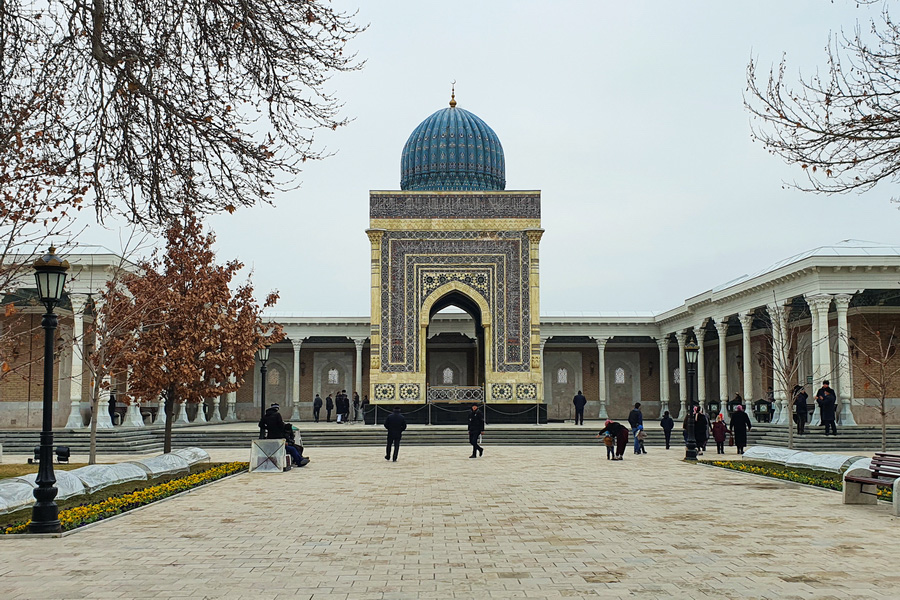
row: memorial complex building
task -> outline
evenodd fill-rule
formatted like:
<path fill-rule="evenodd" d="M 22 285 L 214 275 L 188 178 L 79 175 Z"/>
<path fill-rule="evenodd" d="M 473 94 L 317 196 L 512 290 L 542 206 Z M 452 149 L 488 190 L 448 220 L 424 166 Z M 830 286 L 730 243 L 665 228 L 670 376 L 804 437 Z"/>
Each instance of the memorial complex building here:
<path fill-rule="evenodd" d="M 540 314 L 541 192 L 506 190 L 504 153 L 499 138 L 486 123 L 451 99 L 450 106 L 433 113 L 413 131 L 401 153 L 400 191 L 370 191 L 368 236 L 371 246 L 371 313 L 357 318 L 311 317 L 283 312 L 266 313 L 285 328 L 286 339 L 270 348 L 266 396 L 294 421 L 311 421 L 313 398 L 345 390 L 369 399 L 368 421 L 399 405 L 411 422 L 455 423 L 473 402 L 484 405 L 490 423 L 572 419 L 574 394 L 582 389 L 588 400 L 587 418 L 625 418 L 635 402 L 643 402 L 644 416 L 655 418 L 667 409 L 677 419 L 692 397 L 713 412 L 724 411 L 736 393 L 750 403 L 774 395 L 774 423 L 790 423 L 787 393 L 774 374 L 782 354 L 798 358 L 793 378 L 813 396 L 823 379 L 829 379 L 838 396 L 840 425 L 879 423 L 874 392 L 865 375 L 869 356 L 876 347 L 874 332 L 900 330 L 900 247 L 852 240 L 814 249 L 696 295 L 663 313 Z M 74 348 L 92 314 L 89 298 L 104 285 L 106 269 L 121 259 L 100 247 L 67 254 L 68 261 L 81 273 L 68 290 L 69 300 L 61 306 L 55 426 L 82 427 L 88 423 L 87 380 L 82 359 L 87 347 Z M 259 419 L 259 369 L 253 370 L 239 392 L 207 400 L 205 408 L 182 407 L 179 422 Z M 0 428 L 35 427 L 40 423 L 40 378 L 9 377 L 0 382 Z M 157 399 L 145 399 L 141 406 L 121 407 L 123 425 L 138 427 L 159 420 Z M 688 381 L 684 350 L 691 341 L 699 345 L 698 378 Z M 40 320 L 41 309 L 23 302 L 27 289 L 4 298 L 4 304 L 19 303 L 21 313 Z M 889 410 L 900 407 L 900 380 L 889 386 Z M 98 415 L 100 426 L 113 426 L 107 415 Z M 900 411 L 892 410 L 888 420 L 900 423 Z M 127 386 L 122 375 L 112 388 Z"/>

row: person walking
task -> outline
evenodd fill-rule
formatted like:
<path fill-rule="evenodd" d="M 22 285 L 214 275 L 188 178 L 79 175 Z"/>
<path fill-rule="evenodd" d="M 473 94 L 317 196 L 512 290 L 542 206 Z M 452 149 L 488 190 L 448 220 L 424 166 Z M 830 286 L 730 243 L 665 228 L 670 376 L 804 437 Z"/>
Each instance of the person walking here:
<path fill-rule="evenodd" d="M 698 453 L 698 455 L 702 455 L 705 451 L 709 436 L 710 430 L 710 424 L 708 418 L 700 407 L 695 407 L 695 437 Z"/>
<path fill-rule="evenodd" d="M 663 416 L 660 421 L 661 426 L 664 432 L 665 440 L 665 447 L 667 450 L 670 449 L 671 434 L 674 427 L 674 421 L 671 417 L 669 411 L 665 411 Z"/>
<path fill-rule="evenodd" d="M 834 390 L 829 387 L 829 381 L 824 379 L 822 387 L 818 391 L 816 395 L 816 401 L 820 408 L 821 421 L 825 429 L 825 436 L 829 435 L 829 428 L 831 429 L 832 435 L 837 436 L 836 423 L 836 396 Z"/>
<path fill-rule="evenodd" d="M 318 423 L 320 418 L 320 412 L 323 405 L 323 402 L 319 394 L 316 394 L 313 404 L 313 412 L 314 422 Z"/>
<path fill-rule="evenodd" d="M 391 460 L 396 463 L 398 457 L 399 447 L 403 431 L 408 427 L 405 419 L 401 413 L 399 407 L 394 407 L 392 413 L 384 420 L 384 426 L 387 431 L 387 439 L 385 460 Z M 390 453 L 393 446 L 393 454 Z"/>
<path fill-rule="evenodd" d="M 798 435 L 805 435 L 805 426 L 807 419 L 809 410 L 807 401 L 808 395 L 802 385 L 796 385 L 793 391 L 793 395 L 794 419 L 797 426 L 797 431 Z"/>
<path fill-rule="evenodd" d="M 326 422 L 331 422 L 331 414 L 334 409 L 334 402 L 332 398 L 332 394 L 329 394 L 326 398 L 325 402 L 326 414 Z"/>
<path fill-rule="evenodd" d="M 724 421 L 723 414 L 718 414 L 715 422 L 712 427 L 712 434 L 717 446 L 717 454 L 725 454 L 724 445 L 726 437 L 728 432 L 728 428 Z"/>
<path fill-rule="evenodd" d="M 643 430 L 643 420 L 642 413 L 640 409 L 642 403 L 638 402 L 630 412 L 628 417 L 628 421 L 632 431 L 638 431 L 639 427 Z M 634 437 L 634 452 L 636 455 L 642 453 L 641 442 L 636 434 Z M 643 453 L 646 453 L 645 449 Z"/>
<path fill-rule="evenodd" d="M 584 411 L 586 404 L 587 400 L 580 389 L 573 399 L 573 403 L 575 406 L 575 425 L 583 425 L 584 417 Z"/>
<path fill-rule="evenodd" d="M 468 429 L 469 441 L 473 448 L 472 455 L 468 458 L 476 458 L 483 455 L 484 448 L 479 445 L 479 439 L 485 428 L 484 420 L 482 414 L 480 413 L 478 405 L 473 405 L 468 420 Z"/>
<path fill-rule="evenodd" d="M 747 445 L 747 434 L 752 428 L 751 422 L 742 405 L 737 405 L 731 419 L 730 430 L 733 435 L 738 454 L 743 454 L 745 446 Z"/>
<path fill-rule="evenodd" d="M 611 420 L 607 420 L 603 429 L 600 430 L 597 437 L 601 437 L 608 432 L 616 441 L 616 454 L 614 460 L 623 460 L 624 456 L 624 452 L 628 442 L 628 428 L 621 424 Z"/>

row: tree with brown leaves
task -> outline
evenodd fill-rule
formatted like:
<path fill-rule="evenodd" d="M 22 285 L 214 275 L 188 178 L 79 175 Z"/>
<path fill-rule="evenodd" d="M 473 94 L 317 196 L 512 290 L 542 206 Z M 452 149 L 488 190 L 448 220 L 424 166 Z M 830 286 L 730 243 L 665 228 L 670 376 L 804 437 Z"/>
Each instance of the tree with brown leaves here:
<path fill-rule="evenodd" d="M 0 155 L 30 131 L 42 133 L 59 145 L 55 161 L 63 168 L 59 190 L 80 189 L 86 176 L 99 218 L 116 210 L 137 224 L 164 225 L 187 207 L 199 214 L 233 210 L 270 199 L 272 192 L 294 181 L 305 161 L 324 157 L 313 146 L 313 132 L 321 128 L 332 129 L 347 123 L 339 114 L 341 104 L 324 88 L 331 74 L 358 69 L 361 65 L 345 47 L 363 29 L 352 22 L 355 15 L 338 12 L 326 0 L 101 0 L 36 3 L 23 0 L 0 1 Z"/>
<path fill-rule="evenodd" d="M 243 383 L 244 375 L 253 367 L 255 350 L 284 338 L 280 325 L 263 323 L 260 307 L 254 299 L 252 287 L 248 282 L 231 291 L 231 281 L 243 265 L 237 260 L 221 265 L 217 264 L 212 246 L 216 237 L 211 233 L 204 234 L 197 217 L 189 215 L 169 227 L 166 233 L 167 243 L 164 257 L 144 265 L 144 275 L 129 281 L 129 291 L 135 298 L 160 292 L 158 309 L 154 311 L 152 321 L 141 328 L 129 361 L 132 366 L 129 396 L 151 400 L 161 397 L 165 400 L 166 421 L 165 452 L 171 451 L 171 431 L 175 405 L 182 403 L 202 403 L 204 399 L 237 390 Z M 272 306 L 278 299 L 278 293 L 270 293 L 262 307 Z"/>

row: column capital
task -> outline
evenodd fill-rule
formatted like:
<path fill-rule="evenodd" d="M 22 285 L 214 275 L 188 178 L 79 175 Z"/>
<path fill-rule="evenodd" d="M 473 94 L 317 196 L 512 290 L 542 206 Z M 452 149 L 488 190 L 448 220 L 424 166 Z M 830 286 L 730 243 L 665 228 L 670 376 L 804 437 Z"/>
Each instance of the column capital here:
<path fill-rule="evenodd" d="M 352 339 L 358 351 L 362 350 L 363 347 L 368 337 L 354 337 L 350 338 Z"/>
<path fill-rule="evenodd" d="M 678 331 L 674 334 L 679 347 L 681 350 L 685 347 L 687 341 L 688 329 L 683 329 Z"/>
<path fill-rule="evenodd" d="M 598 348 L 598 349 L 603 350 L 611 338 L 607 337 L 596 337 L 598 338 L 593 338 Z"/>
<path fill-rule="evenodd" d="M 706 331 L 706 324 L 709 319 L 705 319 L 698 325 L 693 328 L 695 337 L 696 337 L 698 343 L 702 348 L 702 343 L 705 337 Z"/>
<path fill-rule="evenodd" d="M 845 311 L 847 310 L 852 299 L 852 294 L 836 294 L 834 297 L 834 301 L 837 309 L 840 311 Z"/>
<path fill-rule="evenodd" d="M 742 328 L 745 332 L 749 332 L 750 328 L 752 324 L 753 314 L 753 310 L 749 310 L 738 313 L 738 319 L 741 324 Z"/>
<path fill-rule="evenodd" d="M 715 319 L 715 327 L 718 333 L 720 338 L 724 338 L 727 333 L 728 325 L 728 317 L 723 316 Z"/>
<path fill-rule="evenodd" d="M 670 341 L 668 335 L 670 334 L 666 334 L 660 338 L 656 338 L 656 342 L 661 352 L 662 351 L 668 349 Z"/>
<path fill-rule="evenodd" d="M 379 243 L 386 232 L 386 230 L 382 229 L 367 229 L 366 233 L 369 238 L 370 242 L 373 244 Z"/>
<path fill-rule="evenodd" d="M 829 308 L 833 298 L 832 295 L 826 294 L 815 294 L 813 295 L 806 295 L 805 300 L 810 307 L 820 311 L 824 309 L 825 311 Z"/>
<path fill-rule="evenodd" d="M 69 296 L 69 298 L 74 316 L 83 316 L 83 313 L 88 301 L 88 297 L 77 294 L 73 294 Z"/>
<path fill-rule="evenodd" d="M 295 352 L 299 352 L 301 348 L 303 342 L 305 338 L 302 338 L 298 339 L 291 339 L 290 341 Z"/>

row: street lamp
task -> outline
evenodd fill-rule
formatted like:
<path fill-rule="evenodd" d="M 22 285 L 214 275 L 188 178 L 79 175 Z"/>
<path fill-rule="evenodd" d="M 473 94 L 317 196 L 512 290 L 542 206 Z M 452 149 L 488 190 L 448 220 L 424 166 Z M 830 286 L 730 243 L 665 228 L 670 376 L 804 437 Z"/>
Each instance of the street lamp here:
<path fill-rule="evenodd" d="M 695 373 L 699 352 L 699 346 L 692 342 L 689 342 L 684 349 L 686 357 L 687 367 L 688 401 L 687 432 L 685 459 L 691 461 L 697 461 L 697 451 L 695 431 L 694 405 L 693 394 L 693 377 Z"/>
<path fill-rule="evenodd" d="M 261 364 L 260 370 L 261 376 L 260 401 L 260 430 L 259 439 L 265 439 L 266 435 L 266 430 L 262 423 L 263 418 L 265 417 L 266 403 L 266 390 L 267 368 L 266 363 L 269 357 L 270 350 L 269 346 L 265 346 L 257 350 L 257 358 Z"/>
<path fill-rule="evenodd" d="M 36 501 L 33 506 L 31 522 L 28 529 L 29 533 L 60 533 L 61 529 L 55 498 L 58 492 L 53 467 L 52 397 L 53 393 L 54 335 L 58 322 L 57 315 L 53 312 L 62 297 L 67 271 L 70 265 L 55 254 L 55 248 L 51 247 L 49 252 L 34 262 L 35 278 L 40 301 L 45 307 L 47 312 L 43 315 L 41 324 L 45 331 L 43 388 L 42 429 L 40 437 L 39 468 L 36 480 L 37 487 L 32 491 Z"/>

